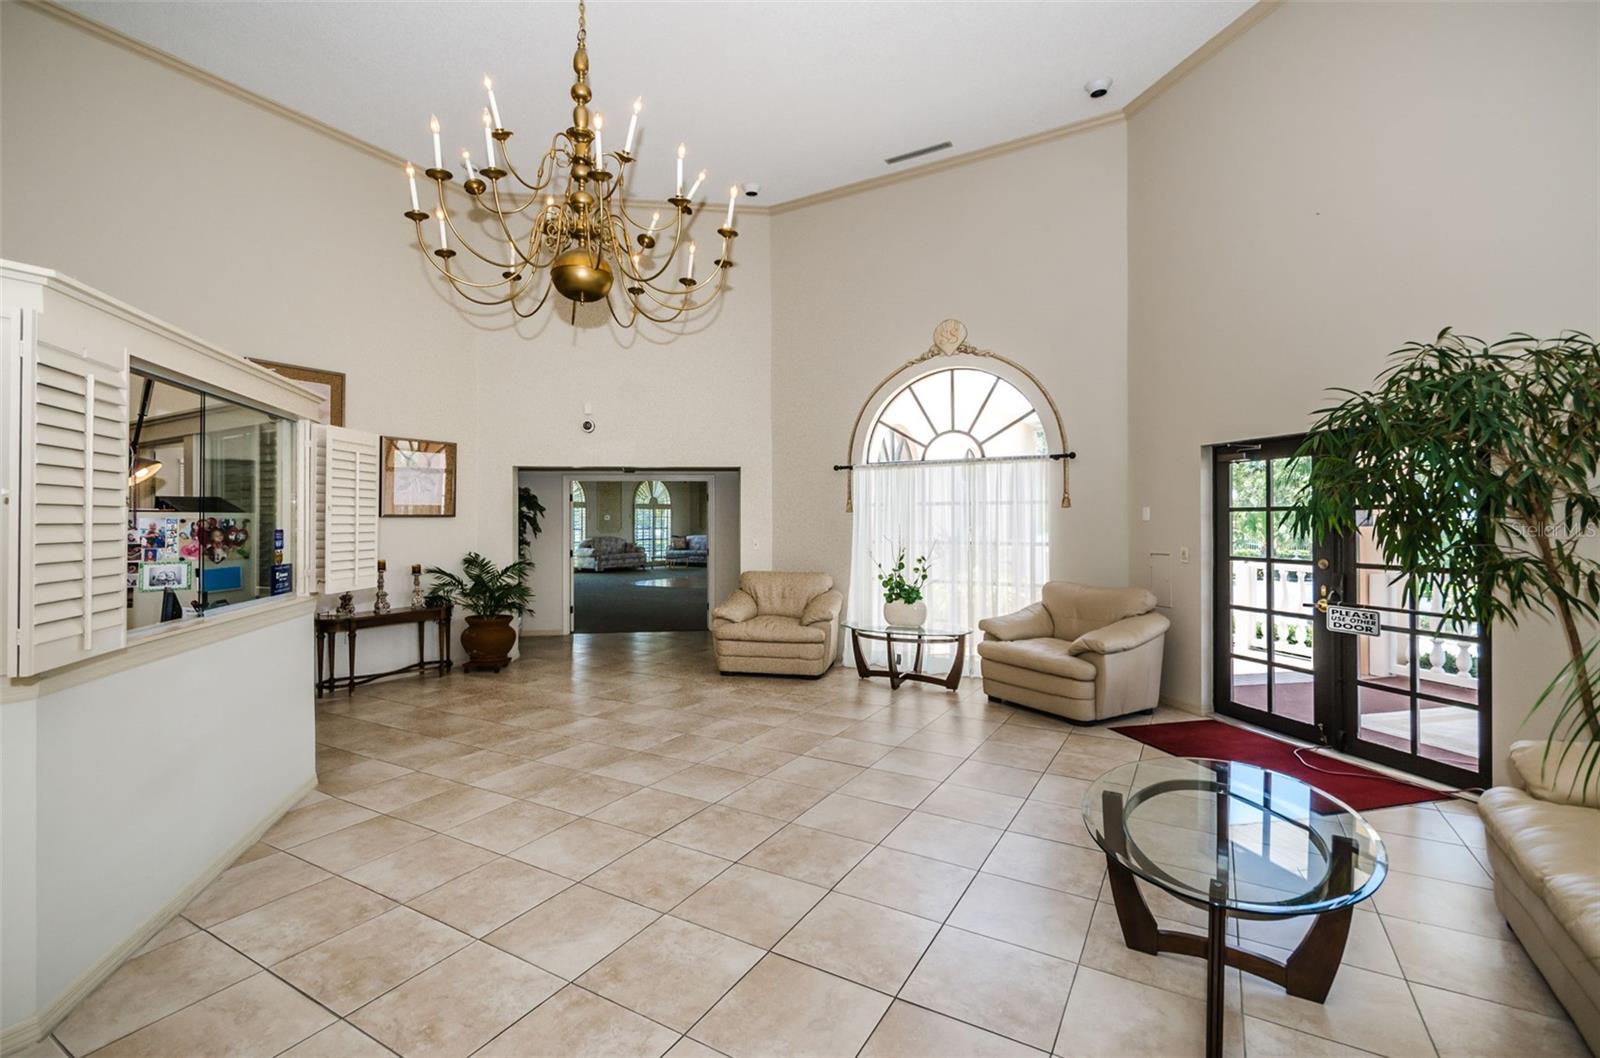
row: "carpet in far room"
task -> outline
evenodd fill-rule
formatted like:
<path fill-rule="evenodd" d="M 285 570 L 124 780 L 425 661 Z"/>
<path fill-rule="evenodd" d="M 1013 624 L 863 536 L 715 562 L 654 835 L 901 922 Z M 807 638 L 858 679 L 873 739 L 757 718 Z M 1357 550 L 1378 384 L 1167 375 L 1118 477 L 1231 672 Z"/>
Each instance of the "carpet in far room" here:
<path fill-rule="evenodd" d="M 708 623 L 707 570 L 703 567 L 674 567 L 669 568 L 575 572 L 573 578 L 574 615 L 573 628 L 576 633 L 641 632 L 654 631 L 704 631 Z"/>

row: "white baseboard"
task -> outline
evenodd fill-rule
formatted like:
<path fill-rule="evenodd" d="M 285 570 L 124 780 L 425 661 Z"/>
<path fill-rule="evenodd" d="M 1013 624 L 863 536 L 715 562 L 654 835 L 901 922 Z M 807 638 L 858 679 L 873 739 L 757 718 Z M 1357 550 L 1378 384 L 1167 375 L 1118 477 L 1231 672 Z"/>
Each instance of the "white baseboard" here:
<path fill-rule="evenodd" d="M 1161 706 L 1168 707 L 1204 717 L 1210 716 L 1212 712 L 1208 707 L 1196 702 L 1190 702 L 1163 695 L 1157 700 Z"/>
<path fill-rule="evenodd" d="M 317 786 L 314 776 L 302 784 L 245 835 L 210 865 L 131 935 L 84 972 L 56 998 L 29 1017 L 0 1031 L 0 1056 L 32 1045 L 49 1033 L 72 1009 L 160 931 L 215 879 L 256 842 L 288 811 Z"/>

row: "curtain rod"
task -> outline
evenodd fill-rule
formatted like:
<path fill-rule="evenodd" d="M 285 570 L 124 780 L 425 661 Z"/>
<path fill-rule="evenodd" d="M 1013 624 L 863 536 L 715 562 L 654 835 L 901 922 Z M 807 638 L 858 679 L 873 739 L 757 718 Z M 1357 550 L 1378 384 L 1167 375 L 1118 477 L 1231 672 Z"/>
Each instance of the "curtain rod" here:
<path fill-rule="evenodd" d="M 1000 457 L 972 460 L 962 459 L 903 461 L 861 464 L 835 464 L 831 467 L 835 471 L 875 468 L 889 466 L 910 466 L 947 465 L 971 463 L 1017 461 L 1045 458 L 1054 461 L 1065 460 L 1075 460 L 1078 456 L 1074 450 L 1061 453 L 1049 453 L 1044 456 L 1022 456 Z"/>

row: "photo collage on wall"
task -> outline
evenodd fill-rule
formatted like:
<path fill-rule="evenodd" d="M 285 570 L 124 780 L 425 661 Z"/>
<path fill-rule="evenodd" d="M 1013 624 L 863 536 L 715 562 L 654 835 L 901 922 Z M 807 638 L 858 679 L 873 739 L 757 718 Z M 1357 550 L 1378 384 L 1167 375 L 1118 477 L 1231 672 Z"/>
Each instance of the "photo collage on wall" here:
<path fill-rule="evenodd" d="M 135 518 L 128 532 L 128 586 L 130 591 L 153 592 L 168 590 L 187 590 L 194 587 L 194 566 L 202 550 L 196 532 L 196 522 L 186 517 L 142 514 Z"/>

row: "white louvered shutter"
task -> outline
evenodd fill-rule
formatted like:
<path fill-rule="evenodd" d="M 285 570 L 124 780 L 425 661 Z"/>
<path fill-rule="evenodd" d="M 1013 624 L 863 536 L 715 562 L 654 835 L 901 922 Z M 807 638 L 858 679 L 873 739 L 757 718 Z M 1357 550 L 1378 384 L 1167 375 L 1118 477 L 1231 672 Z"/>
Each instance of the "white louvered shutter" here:
<path fill-rule="evenodd" d="M 90 348 L 66 348 L 37 332 L 38 314 L 21 312 L 17 351 L 16 375 L 17 447 L 17 617 L 16 656 L 7 660 L 13 675 L 29 676 L 123 647 L 126 641 L 126 556 L 128 449 L 128 349 L 109 340 Z"/>
<path fill-rule="evenodd" d="M 377 586 L 379 491 L 379 438 L 372 434 L 336 427 L 318 426 L 315 492 L 318 508 L 317 554 L 322 593 L 337 593 Z"/>

